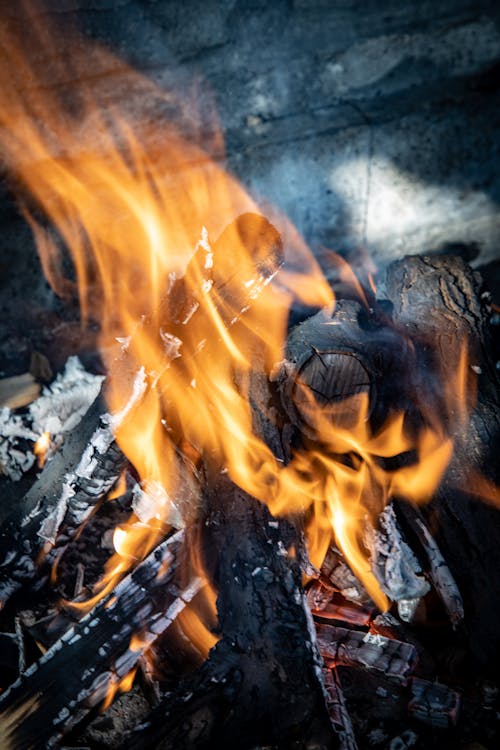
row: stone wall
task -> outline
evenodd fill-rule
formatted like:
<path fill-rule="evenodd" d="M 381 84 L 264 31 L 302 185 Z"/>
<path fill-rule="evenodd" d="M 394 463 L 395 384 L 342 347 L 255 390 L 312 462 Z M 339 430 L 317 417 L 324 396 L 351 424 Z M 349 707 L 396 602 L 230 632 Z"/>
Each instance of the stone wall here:
<path fill-rule="evenodd" d="M 100 40 L 161 85 L 177 80 L 183 85 L 201 76 L 213 93 L 226 138 L 228 165 L 259 200 L 272 202 L 287 213 L 319 254 L 323 246 L 346 253 L 365 246 L 380 265 L 403 253 L 452 251 L 461 253 L 481 267 L 498 259 L 500 180 L 500 4 L 483 0 L 276 0 L 270 1 L 206 0 L 36 0 L 37 11 L 47 13 L 61 25 L 76 23 L 86 34 Z M 10 288 L 13 276 L 25 273 L 36 294 L 43 295 L 30 237 L 5 189 L 0 209 L 2 289 Z M 114 87 L 115 69 L 94 69 L 90 58 L 87 72 Z M 2 9 L 3 22 L 23 24 L 17 4 Z M 71 49 L 51 50 L 50 55 L 70 55 Z"/>

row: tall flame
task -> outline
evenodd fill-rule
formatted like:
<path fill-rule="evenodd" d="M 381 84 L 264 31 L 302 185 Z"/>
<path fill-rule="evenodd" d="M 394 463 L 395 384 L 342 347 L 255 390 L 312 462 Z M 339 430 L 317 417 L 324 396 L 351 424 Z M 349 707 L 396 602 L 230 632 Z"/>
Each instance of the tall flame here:
<path fill-rule="evenodd" d="M 387 602 L 370 570 L 362 537 L 367 517 L 375 517 L 393 493 L 419 501 L 430 497 L 451 455 L 451 443 L 440 428 L 429 427 L 415 437 L 406 433 L 403 415 L 392 417 L 375 434 L 369 426 L 367 397 L 356 397 L 349 407 L 357 418 L 346 428 L 304 392 L 311 418 L 329 450 L 310 448 L 298 451 L 285 467 L 255 432 L 249 395 L 252 363 L 260 360 L 268 366 L 283 359 L 288 309 L 292 293 L 311 305 L 333 307 L 333 294 L 296 230 L 281 216 L 276 223 L 301 271 L 282 273 L 279 285 L 271 283 L 280 263 L 282 250 L 277 231 L 257 213 L 256 204 L 244 190 L 203 148 L 182 136 L 175 127 L 164 120 L 141 121 L 136 107 L 132 116 L 127 101 L 110 101 L 110 91 L 85 82 L 85 65 L 89 57 L 116 71 L 142 99 L 172 106 L 172 98 L 102 50 L 87 43 L 84 54 L 75 44 L 70 89 L 63 87 L 69 72 L 59 68 L 61 90 L 47 87 L 43 72 L 12 37 L 2 32 L 1 45 L 7 62 L 0 65 L 0 145 L 2 156 L 26 200 L 24 211 L 33 229 L 45 272 L 56 293 L 65 294 L 73 284 L 62 272 L 64 257 L 60 242 L 70 251 L 84 320 L 99 320 L 101 350 L 109 375 L 107 397 L 111 412 L 126 415 L 115 421 L 116 439 L 146 485 L 158 484 L 166 491 L 147 523 L 135 516 L 115 533 L 116 554 L 110 561 L 100 596 L 139 558 L 144 556 L 171 521 L 172 504 L 185 468 L 178 457 L 180 452 L 195 464 L 201 456 L 228 472 L 233 481 L 278 514 L 300 512 L 306 517 L 313 562 L 319 566 L 333 536 L 379 606 L 385 609 Z M 419 457 L 414 465 L 387 473 L 378 459 L 414 449 Z M 41 208 L 58 237 L 42 223 L 32 205 Z M 46 30 L 40 30 L 40 45 L 54 45 Z M 338 455 L 356 456 L 353 461 L 338 461 Z M 117 355 L 116 338 L 125 352 Z M 135 384 L 135 400 L 129 405 Z"/>

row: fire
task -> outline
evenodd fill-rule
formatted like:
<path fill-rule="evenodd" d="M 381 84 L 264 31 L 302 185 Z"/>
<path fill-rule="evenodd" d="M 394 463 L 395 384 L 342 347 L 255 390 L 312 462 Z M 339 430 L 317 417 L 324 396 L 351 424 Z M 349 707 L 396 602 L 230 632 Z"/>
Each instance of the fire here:
<path fill-rule="evenodd" d="M 97 47 L 80 52 L 77 44 L 70 66 L 72 108 L 44 84 L 43 70 L 30 63 L 29 54 L 4 33 L 1 46 L 8 62 L 0 67 L 0 149 L 25 201 L 24 210 L 34 232 L 45 273 L 57 294 L 65 294 L 74 283 L 63 275 L 61 240 L 73 261 L 83 320 L 99 320 L 101 352 L 109 374 L 107 399 L 111 413 L 127 415 L 114 421 L 117 442 L 137 471 L 143 486 L 162 486 L 164 493 L 147 522 L 135 516 L 114 532 L 114 554 L 95 597 L 87 605 L 112 590 L 114 583 L 168 531 L 186 464 L 178 457 L 181 452 L 195 468 L 202 459 L 215 470 L 226 470 L 233 481 L 277 514 L 301 513 L 307 526 L 312 562 L 319 566 L 333 538 L 380 608 L 388 603 L 371 571 L 363 532 L 393 495 L 419 502 L 430 498 L 451 456 L 452 442 L 443 426 L 429 413 L 419 433 L 409 430 L 403 414 L 392 414 L 376 432 L 370 425 L 368 396 L 362 394 L 329 410 L 321 407 L 304 384 L 302 406 L 320 439 L 296 451 L 288 465 L 281 463 L 254 430 L 251 402 L 251 374 L 257 362 L 267 371 L 283 359 L 291 297 L 333 311 L 334 297 L 312 256 L 290 222 L 277 214 L 272 216 L 275 226 L 259 215 L 256 203 L 207 151 L 181 134 L 174 124 L 141 122 L 136 111 L 131 115 L 127 102 L 110 100 L 111 92 L 85 84 L 84 64 L 90 56 L 104 65 L 112 65 L 129 82 L 131 93 L 164 106 L 180 103 Z M 416 454 L 413 464 L 387 471 L 382 460 L 407 451 Z M 284 253 L 295 261 L 295 270 L 278 272 Z M 459 368 L 454 395 L 463 387 L 465 365 Z M 41 222 L 34 208 L 41 209 L 59 238 Z M 352 282 L 352 275 L 342 263 L 342 275 Z M 53 43 L 44 29 L 40 43 Z M 183 625 L 192 632 L 201 626 Z"/>
<path fill-rule="evenodd" d="M 37 456 L 38 464 L 39 468 L 43 468 L 46 461 L 47 455 L 51 445 L 51 436 L 49 431 L 45 431 L 38 439 L 35 443 L 33 450 L 34 454 Z"/>
<path fill-rule="evenodd" d="M 120 680 L 113 672 L 111 674 L 105 698 L 100 708 L 100 712 L 104 713 L 109 706 L 113 703 L 115 696 L 119 693 L 129 692 L 132 688 L 137 670 L 137 666 L 132 669 Z"/>

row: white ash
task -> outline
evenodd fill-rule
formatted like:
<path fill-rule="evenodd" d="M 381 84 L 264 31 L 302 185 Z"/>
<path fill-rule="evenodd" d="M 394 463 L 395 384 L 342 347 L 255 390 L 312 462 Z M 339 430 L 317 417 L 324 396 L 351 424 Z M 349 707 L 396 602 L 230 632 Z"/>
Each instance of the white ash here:
<path fill-rule="evenodd" d="M 213 280 L 210 279 L 208 280 L 203 281 L 201 289 L 203 295 L 205 295 L 209 293 L 213 286 Z"/>
<path fill-rule="evenodd" d="M 346 563 L 339 561 L 335 569 L 330 572 L 328 576 L 331 582 L 340 592 L 346 599 L 354 603 L 361 604 L 368 603 L 370 600 L 360 581 L 356 577 Z"/>
<path fill-rule="evenodd" d="M 73 474 L 66 476 L 61 495 L 57 503 L 53 509 L 44 519 L 37 533 L 40 538 L 55 545 L 55 540 L 60 527 L 68 510 L 68 500 L 75 495 Z M 70 476 L 72 480 L 68 481 Z"/>
<path fill-rule="evenodd" d="M 65 434 L 76 426 L 97 396 L 101 387 L 103 376 L 94 375 L 86 371 L 77 357 L 69 357 L 64 370 L 51 385 L 44 388 L 41 396 L 32 403 L 26 412 L 19 414 L 8 408 L 0 408 L 0 473 L 17 482 L 35 463 L 36 458 L 33 452 L 33 443 L 45 432 L 50 432 L 51 444 L 47 458 L 62 445 Z"/>
<path fill-rule="evenodd" d="M 416 613 L 421 601 L 419 597 L 411 599 L 402 599 L 397 602 L 398 612 L 399 617 L 403 622 L 412 623 L 414 622 L 416 617 Z"/>
<path fill-rule="evenodd" d="M 67 360 L 64 371 L 56 378 L 52 384 L 43 389 L 41 397 L 32 403 L 29 410 L 32 420 L 34 430 L 39 435 L 46 431 L 53 436 L 58 436 L 72 430 L 79 422 L 99 393 L 104 376 L 94 375 L 86 371 L 78 358 L 74 356 Z"/>
<path fill-rule="evenodd" d="M 124 407 L 118 412 L 112 415 L 108 414 L 101 415 L 100 424 L 93 434 L 76 468 L 65 475 L 60 497 L 50 513 L 45 517 L 38 533 L 39 537 L 54 545 L 56 537 L 62 522 L 67 517 L 72 527 L 76 528 L 85 520 L 92 510 L 93 504 L 85 497 L 82 502 L 70 502 L 77 494 L 76 489 L 92 479 L 97 465 L 97 459 L 99 455 L 105 455 L 114 440 L 114 431 L 123 421 L 131 410 L 142 397 L 147 385 L 145 371 L 142 367 L 135 376 L 130 398 Z M 97 490 L 91 494 L 101 497 L 110 490 L 116 480 L 116 475 L 111 472 L 100 482 Z"/>
<path fill-rule="evenodd" d="M 398 602 L 402 600 L 414 600 L 423 597 L 430 589 L 430 585 L 424 577 L 420 566 L 411 549 L 402 537 L 392 505 L 388 505 L 379 516 L 379 528 L 370 534 L 371 560 L 372 570 L 378 581 L 383 592 L 392 600 Z"/>
<path fill-rule="evenodd" d="M 132 338 L 129 334 L 129 336 L 123 337 L 116 337 L 115 339 L 120 345 L 121 350 L 124 354 L 128 349 Z"/>
<path fill-rule="evenodd" d="M 31 429 L 27 416 L 14 414 L 11 409 L 4 407 L 0 409 L 0 473 L 6 476 L 13 481 L 18 481 L 26 471 L 32 467 L 36 458 L 31 447 L 26 450 L 21 447 L 21 441 L 28 441 L 35 442 L 39 436 Z"/>

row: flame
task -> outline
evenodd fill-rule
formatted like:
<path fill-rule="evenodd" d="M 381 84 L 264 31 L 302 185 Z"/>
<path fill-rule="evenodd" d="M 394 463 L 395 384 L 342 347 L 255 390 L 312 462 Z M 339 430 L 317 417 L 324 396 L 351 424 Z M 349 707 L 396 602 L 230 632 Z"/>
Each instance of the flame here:
<path fill-rule="evenodd" d="M 42 435 L 38 439 L 35 443 L 33 450 L 35 455 L 37 456 L 38 467 L 42 469 L 45 464 L 47 455 L 51 445 L 51 437 L 50 432 L 44 431 Z"/>
<path fill-rule="evenodd" d="M 109 682 L 105 698 L 100 708 L 100 712 L 104 713 L 111 704 L 118 693 L 122 693 L 129 692 L 132 688 L 135 677 L 137 671 L 137 667 L 133 667 L 124 677 L 119 680 L 113 672 Z"/>
<path fill-rule="evenodd" d="M 362 394 L 327 410 L 318 404 L 304 384 L 302 403 L 321 442 L 304 445 L 285 466 L 256 434 L 250 400 L 253 363 L 260 361 L 266 369 L 283 359 L 289 305 L 293 295 L 308 304 L 333 309 L 334 299 L 329 286 L 296 230 L 283 216 L 272 215 L 278 230 L 258 213 L 254 199 L 198 144 L 180 134 L 176 126 L 158 117 L 141 119 L 127 101 L 112 101 L 110 90 L 84 82 L 87 59 L 116 70 L 140 102 L 185 109 L 174 96 L 160 90 L 98 47 L 73 45 L 70 92 L 63 88 L 69 71 L 59 69 L 63 90 L 56 92 L 45 84 L 43 67 L 32 64 L 28 52 L 3 31 L 0 47 L 8 61 L 0 67 L 0 148 L 25 200 L 24 210 L 34 232 L 46 275 L 57 294 L 67 294 L 74 283 L 63 275 L 63 243 L 72 259 L 84 322 L 96 318 L 100 326 L 100 348 L 109 374 L 107 394 L 117 440 L 145 485 L 162 487 L 165 492 L 147 523 L 134 515 L 114 532 L 115 553 L 92 600 L 77 606 L 89 608 L 168 531 L 185 464 L 179 459 L 179 448 L 192 464 L 193 473 L 201 458 L 215 469 L 226 470 L 233 481 L 277 514 L 301 513 L 306 520 L 312 560 L 318 566 L 334 537 L 379 608 L 388 605 L 370 569 L 363 531 L 394 493 L 421 502 L 430 498 L 451 456 L 452 442 L 439 422 L 430 415 L 417 435 L 408 428 L 403 414 L 392 415 L 377 432 L 370 427 L 368 395 Z M 382 460 L 412 450 L 416 457 L 413 464 L 389 472 Z M 296 266 L 275 276 L 283 256 L 280 233 Z M 341 262 L 341 274 L 364 296 L 364 292 Z M 40 29 L 40 44 L 55 46 L 49 31 Z M 205 626 L 203 651 L 214 641 Z M 465 365 L 459 369 L 454 395 L 459 392 Z M 40 208 L 59 238 L 40 221 Z M 212 144 L 220 156 L 220 136 Z M 193 632 L 201 628 L 186 623 L 182 626 Z M 71 100 L 64 106 L 64 91 Z"/>
<path fill-rule="evenodd" d="M 126 471 L 123 471 L 120 475 L 115 485 L 110 491 L 107 496 L 107 501 L 112 500 L 121 497 L 126 491 L 127 486 L 126 475 Z"/>

